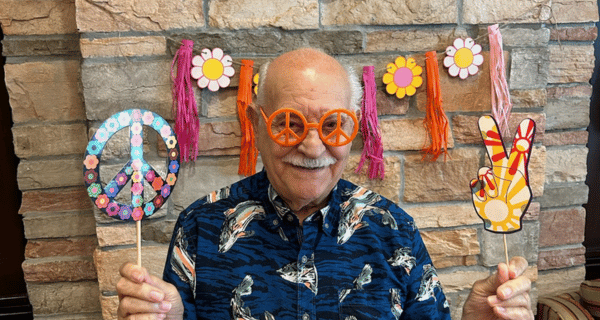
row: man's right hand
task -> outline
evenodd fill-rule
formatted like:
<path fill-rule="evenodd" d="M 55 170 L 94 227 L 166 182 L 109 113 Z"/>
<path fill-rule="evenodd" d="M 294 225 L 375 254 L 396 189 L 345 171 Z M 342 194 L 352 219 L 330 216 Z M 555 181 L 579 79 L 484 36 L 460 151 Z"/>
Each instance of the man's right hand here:
<path fill-rule="evenodd" d="M 149 274 L 147 270 L 129 262 L 122 265 L 120 269 L 121 278 L 116 286 L 119 298 L 118 319 L 182 319 L 184 310 L 181 298 L 175 286 L 166 282 L 159 278 Z"/>

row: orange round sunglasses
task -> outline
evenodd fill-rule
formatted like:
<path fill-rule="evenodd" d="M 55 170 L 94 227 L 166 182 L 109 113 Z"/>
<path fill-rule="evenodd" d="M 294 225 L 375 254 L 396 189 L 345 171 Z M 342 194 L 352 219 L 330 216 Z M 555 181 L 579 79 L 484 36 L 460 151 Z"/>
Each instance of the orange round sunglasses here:
<path fill-rule="evenodd" d="M 259 108 L 267 126 L 268 133 L 272 140 L 284 147 L 290 147 L 298 144 L 303 141 L 306 137 L 310 128 L 316 128 L 320 138 L 325 144 L 336 147 L 345 145 L 351 142 L 357 134 L 359 125 L 358 120 L 355 114 L 349 110 L 340 108 L 331 110 L 324 114 L 318 123 L 309 123 L 300 111 L 289 108 L 283 108 L 276 111 L 267 117 L 262 107 Z"/>

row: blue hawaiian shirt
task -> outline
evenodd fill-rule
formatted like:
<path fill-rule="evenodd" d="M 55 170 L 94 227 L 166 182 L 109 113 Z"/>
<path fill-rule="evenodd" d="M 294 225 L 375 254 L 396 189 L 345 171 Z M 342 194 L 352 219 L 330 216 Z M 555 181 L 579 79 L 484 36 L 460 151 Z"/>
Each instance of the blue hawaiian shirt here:
<path fill-rule="evenodd" d="M 184 319 L 296 319 L 300 320 L 323 319 L 357 320 L 364 319 L 450 319 L 450 311 L 434 267 L 412 218 L 392 202 L 373 192 L 341 179 L 332 192 L 327 206 L 311 215 L 300 226 L 299 221 L 277 194 L 263 171 L 198 200 L 181 213 L 174 230 L 163 278 L 178 288 L 185 307 Z"/>

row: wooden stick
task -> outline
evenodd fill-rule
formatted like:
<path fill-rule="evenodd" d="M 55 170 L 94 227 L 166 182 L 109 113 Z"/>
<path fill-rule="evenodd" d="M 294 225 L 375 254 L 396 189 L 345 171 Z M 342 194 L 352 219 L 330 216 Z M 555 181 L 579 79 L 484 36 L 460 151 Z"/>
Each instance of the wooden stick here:
<path fill-rule="evenodd" d="M 504 247 L 505 253 L 506 264 L 508 267 L 509 263 L 508 250 L 507 245 L 506 234 L 503 234 Z"/>
<path fill-rule="evenodd" d="M 137 265 L 140 266 L 142 265 L 142 260 L 141 262 L 142 257 L 141 252 L 141 220 L 137 220 L 139 221 L 136 221 L 136 227 L 137 235 L 136 239 L 137 247 Z"/>

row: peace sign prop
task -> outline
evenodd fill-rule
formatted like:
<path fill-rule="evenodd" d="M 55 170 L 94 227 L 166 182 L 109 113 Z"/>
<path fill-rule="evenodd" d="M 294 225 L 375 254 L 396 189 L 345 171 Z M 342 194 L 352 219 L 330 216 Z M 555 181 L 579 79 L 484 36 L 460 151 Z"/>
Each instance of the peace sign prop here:
<path fill-rule="evenodd" d="M 140 255 L 139 251 L 141 240 L 140 222 L 143 218 L 151 216 L 155 212 L 163 205 L 170 195 L 176 182 L 180 164 L 178 143 L 174 132 L 168 123 L 156 113 L 141 109 L 130 109 L 113 115 L 102 124 L 96 132 L 87 146 L 83 163 L 84 180 L 88 194 L 98 208 L 110 216 L 122 220 L 133 220 L 137 222 L 138 228 L 138 264 L 140 264 Z M 118 131 L 129 126 L 131 154 L 131 158 L 123 168 L 103 188 L 100 182 L 99 164 L 102 151 L 109 139 Z M 168 174 L 164 179 L 143 159 L 143 129 L 144 125 L 152 128 L 159 133 L 168 148 Z M 115 198 L 125 186 L 131 179 L 131 204 L 124 204 L 117 202 Z M 144 202 L 144 181 L 148 182 L 156 193 L 151 201 Z"/>
<path fill-rule="evenodd" d="M 478 215 L 484 222 L 484 227 L 487 231 L 504 234 L 520 231 L 522 227 L 522 219 L 531 201 L 532 194 L 528 177 L 528 167 L 536 126 L 532 119 L 525 119 L 520 123 L 515 136 L 510 154 L 507 155 L 495 119 L 490 116 L 484 116 L 479 119 L 479 127 L 492 167 L 483 167 L 479 169 L 478 178 L 471 180 L 472 200 Z M 506 251 L 506 240 L 504 237 L 505 245 L 505 251 L 508 261 L 508 255 Z"/>

